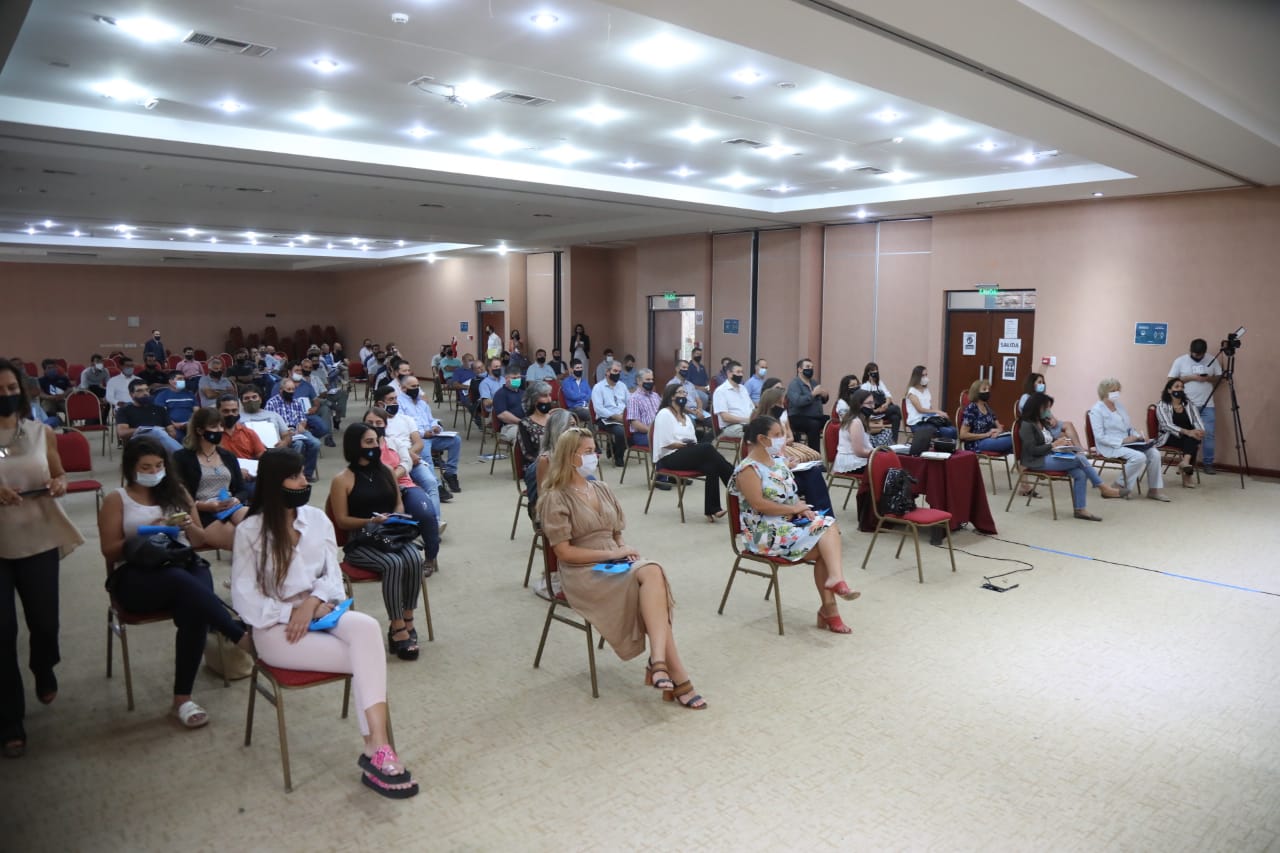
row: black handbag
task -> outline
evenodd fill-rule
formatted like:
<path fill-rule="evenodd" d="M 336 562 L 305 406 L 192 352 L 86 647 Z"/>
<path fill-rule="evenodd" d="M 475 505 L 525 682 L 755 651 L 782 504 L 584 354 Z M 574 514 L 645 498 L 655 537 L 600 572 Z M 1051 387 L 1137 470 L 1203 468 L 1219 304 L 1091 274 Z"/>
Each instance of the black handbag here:
<path fill-rule="evenodd" d="M 915 496 L 913 486 L 917 481 L 909 472 L 901 468 L 892 468 L 886 474 L 878 506 L 881 515 L 903 515 L 915 509 Z"/>
<path fill-rule="evenodd" d="M 127 538 L 124 547 L 124 563 L 109 574 L 104 585 L 106 589 L 114 594 L 122 572 L 127 569 L 144 572 L 153 572 L 171 568 L 181 568 L 190 571 L 209 568 L 209 564 L 190 546 L 177 541 L 165 533 L 157 533 L 148 536 L 136 535 Z"/>
<path fill-rule="evenodd" d="M 401 551 L 410 546 L 419 535 L 420 531 L 417 522 L 388 524 L 371 521 L 350 536 L 347 545 L 351 547 L 366 547 L 389 553 Z"/>

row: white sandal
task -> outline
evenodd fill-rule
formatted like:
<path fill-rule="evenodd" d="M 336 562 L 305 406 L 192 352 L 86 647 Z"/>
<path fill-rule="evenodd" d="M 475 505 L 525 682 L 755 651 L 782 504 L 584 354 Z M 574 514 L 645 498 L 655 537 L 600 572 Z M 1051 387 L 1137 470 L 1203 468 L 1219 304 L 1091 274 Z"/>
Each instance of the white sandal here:
<path fill-rule="evenodd" d="M 207 724 L 209 720 L 207 712 L 200 706 L 193 701 L 187 700 L 180 706 L 172 710 L 171 714 L 185 727 L 189 729 L 199 728 Z"/>

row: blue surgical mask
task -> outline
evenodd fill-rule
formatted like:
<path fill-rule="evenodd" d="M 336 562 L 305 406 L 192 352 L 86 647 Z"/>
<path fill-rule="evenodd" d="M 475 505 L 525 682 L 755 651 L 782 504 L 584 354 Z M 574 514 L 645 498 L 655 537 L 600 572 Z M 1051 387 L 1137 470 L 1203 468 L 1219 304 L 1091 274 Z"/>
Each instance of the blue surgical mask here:
<path fill-rule="evenodd" d="M 1043 383 L 1037 383 L 1035 386 L 1035 391 L 1038 393 L 1043 393 L 1046 389 L 1046 385 Z"/>
<path fill-rule="evenodd" d="M 180 379 L 174 381 L 174 386 L 176 390 L 184 390 L 186 386 L 185 380 Z"/>
<path fill-rule="evenodd" d="M 162 469 L 155 472 L 139 472 L 135 474 L 135 482 L 139 485 L 149 488 L 159 485 L 165 479 L 165 471 Z"/>

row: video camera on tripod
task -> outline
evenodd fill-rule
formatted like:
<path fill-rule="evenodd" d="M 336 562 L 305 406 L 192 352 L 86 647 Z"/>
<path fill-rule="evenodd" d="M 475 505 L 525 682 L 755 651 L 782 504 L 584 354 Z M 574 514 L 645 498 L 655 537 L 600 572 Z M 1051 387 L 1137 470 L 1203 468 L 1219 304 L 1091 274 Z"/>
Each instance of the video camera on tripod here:
<path fill-rule="evenodd" d="M 1235 355 L 1243 345 L 1241 339 L 1247 330 L 1243 325 L 1227 335 L 1220 345 L 1220 354 L 1226 355 L 1226 364 L 1221 377 L 1226 381 L 1229 390 L 1237 460 L 1239 466 L 1241 487 L 1245 487 L 1245 476 L 1251 473 L 1247 453 L 1247 442 L 1244 436 L 1235 384 Z"/>
<path fill-rule="evenodd" d="M 1242 325 L 1235 331 L 1228 333 L 1226 339 L 1222 340 L 1220 344 L 1220 351 L 1224 353 L 1229 357 L 1233 357 L 1238 349 L 1242 347 L 1244 343 L 1240 340 L 1244 335 L 1247 329 Z"/>

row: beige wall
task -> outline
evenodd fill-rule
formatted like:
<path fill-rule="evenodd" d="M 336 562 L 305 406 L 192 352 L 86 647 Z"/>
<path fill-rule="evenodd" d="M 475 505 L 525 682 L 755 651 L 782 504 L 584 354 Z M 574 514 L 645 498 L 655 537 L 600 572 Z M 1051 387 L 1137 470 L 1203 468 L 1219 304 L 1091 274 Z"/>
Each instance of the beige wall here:
<path fill-rule="evenodd" d="M 748 232 L 716 235 L 712 238 L 711 302 L 708 318 L 704 364 L 718 365 L 721 356 L 728 355 L 746 363 L 749 359 L 752 333 L 751 318 L 751 252 L 752 234 Z M 740 332 L 736 335 L 724 333 L 724 319 L 738 319 Z"/>
<path fill-rule="evenodd" d="M 537 348 L 546 348 L 549 357 L 554 347 L 555 304 L 554 253 L 541 253 L 527 256 L 526 263 L 527 327 L 522 330 L 528 350 L 526 354 L 532 361 Z"/>

